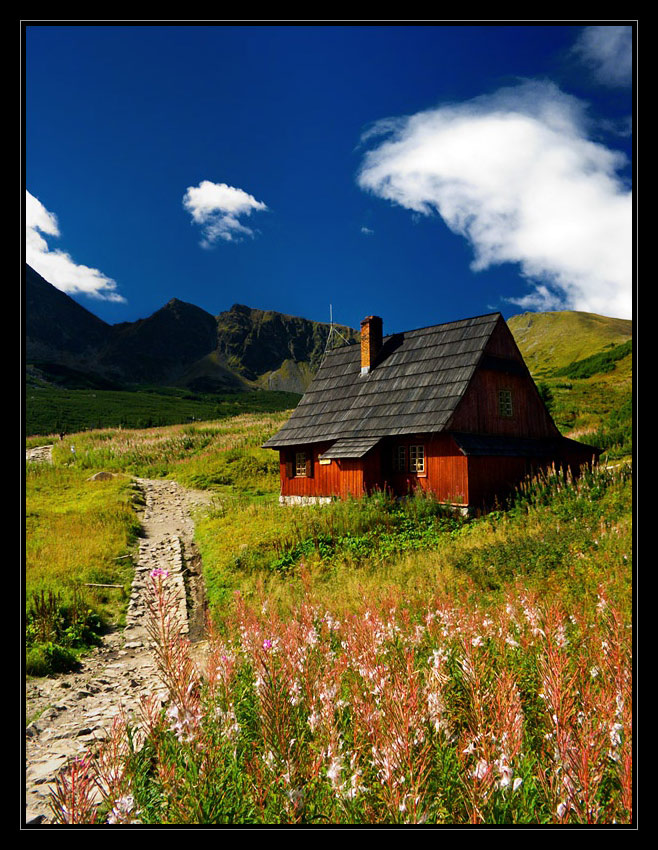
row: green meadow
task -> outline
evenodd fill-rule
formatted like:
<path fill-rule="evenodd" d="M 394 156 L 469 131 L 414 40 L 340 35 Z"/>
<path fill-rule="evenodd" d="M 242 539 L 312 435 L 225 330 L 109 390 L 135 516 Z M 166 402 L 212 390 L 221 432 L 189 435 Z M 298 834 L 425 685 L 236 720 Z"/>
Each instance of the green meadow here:
<path fill-rule="evenodd" d="M 84 430 L 112 427 L 134 429 L 158 427 L 189 422 L 230 418 L 241 413 L 260 412 L 266 413 L 287 410 L 295 406 L 300 396 L 293 393 L 262 391 L 219 394 L 196 393 L 186 389 L 173 387 L 138 387 L 131 390 L 63 387 L 33 381 L 28 383 L 25 393 L 25 430 L 27 435 L 40 436 L 78 433 Z"/>
<path fill-rule="evenodd" d="M 214 411 L 198 422 L 175 391 L 169 399 L 181 404 L 175 423 L 136 428 L 88 415 L 84 431 L 30 436 L 25 446 L 53 442 L 53 465 L 26 464 L 26 673 L 47 676 L 73 667 L 125 613 L 139 534 L 134 476 L 170 479 L 214 493 L 211 507 L 195 518 L 209 609 L 205 667 L 202 674 L 177 636 L 165 578 L 153 577 L 152 636 L 168 699 L 163 709 L 148 703 L 140 723 L 119 716 L 106 742 L 61 774 L 51 802 L 59 823 L 224 824 L 627 824 L 633 821 L 632 654 L 632 356 L 623 340 L 594 357 L 575 359 L 540 380 L 561 432 L 603 448 L 600 466 L 576 478 L 549 475 L 526 481 L 506 504 L 483 516 L 459 517 L 423 493 L 398 501 L 384 494 L 289 509 L 278 504 L 279 470 L 277 454 L 259 447 L 290 416 L 280 396 L 271 408 Z M 91 480 L 101 470 L 116 473 L 110 480 Z"/>

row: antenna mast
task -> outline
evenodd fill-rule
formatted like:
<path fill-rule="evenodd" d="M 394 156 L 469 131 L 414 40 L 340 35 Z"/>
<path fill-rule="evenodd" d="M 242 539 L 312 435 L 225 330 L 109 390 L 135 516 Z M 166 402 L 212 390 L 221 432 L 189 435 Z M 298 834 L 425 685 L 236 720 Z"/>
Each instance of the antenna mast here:
<path fill-rule="evenodd" d="M 349 344 L 348 340 L 336 329 L 334 328 L 333 319 L 333 311 L 331 303 L 330 305 L 330 329 L 325 347 L 324 354 L 329 350 L 330 343 L 334 334 L 336 334 L 347 344 Z"/>

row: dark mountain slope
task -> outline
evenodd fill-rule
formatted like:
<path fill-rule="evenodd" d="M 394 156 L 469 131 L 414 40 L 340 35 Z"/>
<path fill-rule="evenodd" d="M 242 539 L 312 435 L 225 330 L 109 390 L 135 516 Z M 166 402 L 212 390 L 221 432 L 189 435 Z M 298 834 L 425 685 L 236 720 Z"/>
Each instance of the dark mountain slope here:
<path fill-rule="evenodd" d="M 318 367 L 325 349 L 330 329 L 329 325 L 270 311 L 265 311 L 237 304 L 217 317 L 218 339 L 218 352 L 248 380 L 255 381 L 261 376 L 281 368 L 285 361 L 308 364 L 313 373 Z M 336 326 L 346 339 L 356 342 L 360 336 L 353 329 Z"/>
<path fill-rule="evenodd" d="M 259 387 L 296 392 L 305 390 L 322 358 L 330 332 L 330 325 L 278 313 L 237 305 L 215 317 L 200 308 L 174 298 L 148 318 L 111 326 L 101 321 L 27 267 L 26 278 L 26 363 L 31 364 L 55 364 L 119 383 L 175 384 L 206 392 L 250 389 Z M 358 333 L 350 328 L 338 327 L 341 336 L 351 341 L 359 340 Z"/>
<path fill-rule="evenodd" d="M 26 358 L 28 362 L 46 361 L 74 367 L 95 366 L 99 352 L 111 339 L 113 332 L 112 327 L 88 311 L 67 295 L 49 283 L 28 265 L 26 271 L 25 306 L 25 334 Z"/>
<path fill-rule="evenodd" d="M 183 375 L 190 364 L 205 356 L 217 346 L 217 327 L 215 317 L 200 308 L 177 299 L 172 299 L 163 307 L 147 318 L 130 323 L 123 323 L 113 326 L 111 338 L 103 349 L 100 356 L 104 369 L 116 377 L 127 377 L 134 382 L 174 383 Z"/>

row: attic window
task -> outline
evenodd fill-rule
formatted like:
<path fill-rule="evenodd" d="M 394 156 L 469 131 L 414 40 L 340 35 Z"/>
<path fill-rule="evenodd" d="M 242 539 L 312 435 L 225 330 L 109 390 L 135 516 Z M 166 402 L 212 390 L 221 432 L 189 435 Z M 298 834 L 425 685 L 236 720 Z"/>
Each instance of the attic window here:
<path fill-rule="evenodd" d="M 501 389 L 498 393 L 498 404 L 499 416 L 509 418 L 513 417 L 512 393 L 510 389 Z"/>

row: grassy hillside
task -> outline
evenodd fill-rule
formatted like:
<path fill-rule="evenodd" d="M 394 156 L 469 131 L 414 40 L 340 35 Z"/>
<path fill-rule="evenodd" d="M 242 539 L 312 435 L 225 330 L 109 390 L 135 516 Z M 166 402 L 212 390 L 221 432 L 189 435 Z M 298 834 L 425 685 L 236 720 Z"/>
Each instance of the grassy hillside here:
<path fill-rule="evenodd" d="M 632 403 L 633 383 L 632 322 L 579 312 L 565 311 L 549 313 L 528 313 L 509 318 L 508 324 L 535 380 L 550 400 L 549 406 L 555 422 L 564 435 L 600 447 L 606 452 L 604 459 L 629 458 L 632 452 Z"/>
<path fill-rule="evenodd" d="M 553 376 L 556 372 L 572 363 L 626 342 L 632 338 L 632 321 L 610 318 L 589 313 L 573 311 L 557 311 L 540 313 L 526 313 L 508 318 L 507 323 L 535 380 Z"/>

